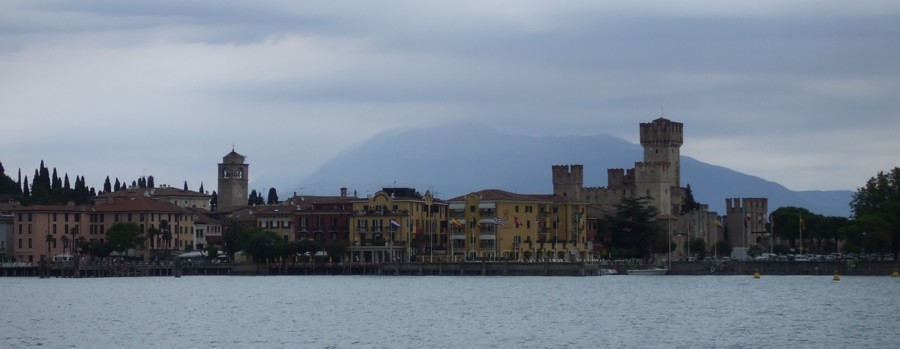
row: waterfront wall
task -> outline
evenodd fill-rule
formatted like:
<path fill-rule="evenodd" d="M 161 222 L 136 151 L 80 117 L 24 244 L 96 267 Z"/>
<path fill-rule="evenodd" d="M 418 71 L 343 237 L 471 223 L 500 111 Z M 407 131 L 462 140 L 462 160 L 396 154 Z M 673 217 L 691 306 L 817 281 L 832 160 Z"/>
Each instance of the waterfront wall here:
<path fill-rule="evenodd" d="M 893 261 L 830 261 L 814 262 L 804 261 L 800 262 L 794 261 L 732 261 L 727 263 L 705 262 L 673 262 L 669 272 L 670 275 L 750 275 L 757 271 L 764 275 L 833 275 L 836 271 L 842 275 L 865 275 L 874 276 L 889 275 L 900 268 L 900 263 Z"/>

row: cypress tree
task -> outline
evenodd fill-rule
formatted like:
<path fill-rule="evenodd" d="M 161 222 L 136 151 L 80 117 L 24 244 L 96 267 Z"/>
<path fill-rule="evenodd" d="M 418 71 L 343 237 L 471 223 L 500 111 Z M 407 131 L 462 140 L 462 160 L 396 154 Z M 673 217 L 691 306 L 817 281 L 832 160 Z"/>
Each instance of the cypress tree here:
<path fill-rule="evenodd" d="M 121 185 L 118 178 L 115 179 L 115 185 L 114 183 L 113 190 L 115 191 L 119 191 L 121 189 Z"/>
<path fill-rule="evenodd" d="M 108 193 L 112 191 L 112 185 L 109 176 L 107 176 L 104 183 L 103 191 L 106 193 Z"/>
<path fill-rule="evenodd" d="M 150 188 L 155 188 L 154 178 L 151 174 L 147 179 L 147 187 Z"/>

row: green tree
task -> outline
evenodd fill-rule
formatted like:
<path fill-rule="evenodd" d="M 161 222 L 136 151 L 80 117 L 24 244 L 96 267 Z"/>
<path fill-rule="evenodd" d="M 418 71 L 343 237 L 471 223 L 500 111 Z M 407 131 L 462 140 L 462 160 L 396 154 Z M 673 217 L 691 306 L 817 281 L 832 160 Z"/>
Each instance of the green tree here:
<path fill-rule="evenodd" d="M 706 253 L 707 247 L 705 239 L 701 238 L 692 238 L 689 243 L 690 249 L 690 253 L 697 256 L 701 260 L 706 257 Z"/>
<path fill-rule="evenodd" d="M 346 251 L 349 245 L 349 241 L 343 240 L 330 240 L 325 243 L 323 247 L 332 262 L 341 262 Z"/>
<path fill-rule="evenodd" d="M 780 255 L 785 255 L 790 253 L 790 247 L 786 245 L 782 244 L 777 244 L 773 246 L 773 253 Z"/>
<path fill-rule="evenodd" d="M 166 258 L 169 259 L 169 250 L 171 246 L 171 241 L 173 237 L 171 230 L 170 223 L 166 220 L 160 220 L 159 228 L 162 241 L 164 246 L 165 254 Z"/>
<path fill-rule="evenodd" d="M 219 256 L 219 251 L 218 247 L 212 245 L 208 245 L 207 247 L 206 245 L 206 251 L 207 257 L 206 255 L 207 260 L 212 261 L 216 260 Z"/>
<path fill-rule="evenodd" d="M 278 201 L 278 197 L 276 189 L 274 187 L 269 189 L 266 204 L 271 205 L 277 204 L 279 200 Z"/>
<path fill-rule="evenodd" d="M 700 205 L 699 203 L 695 201 L 690 184 L 687 184 L 682 202 L 681 209 L 681 213 L 682 215 L 695 210 L 699 209 Z"/>
<path fill-rule="evenodd" d="M 762 245 L 757 244 L 753 244 L 751 245 L 750 245 L 747 252 L 750 257 L 755 257 L 761 256 L 764 250 Z"/>
<path fill-rule="evenodd" d="M 45 241 L 47 245 L 47 254 L 48 258 L 51 258 L 51 246 L 55 243 L 56 239 L 53 235 L 48 233 L 46 236 Z"/>
<path fill-rule="evenodd" d="M 151 251 L 157 248 L 156 243 L 157 237 L 161 236 L 162 232 L 158 228 L 154 227 L 150 227 L 147 231 L 147 236 L 146 237 L 149 242 L 149 247 Z"/>
<path fill-rule="evenodd" d="M 615 206 L 616 211 L 614 215 L 607 215 L 611 232 L 611 247 L 621 252 L 619 257 L 630 258 L 643 258 L 650 257 L 652 250 L 652 246 L 660 234 L 661 230 L 656 220 L 658 213 L 657 209 L 649 203 L 650 197 L 631 198 L 625 197 Z"/>
<path fill-rule="evenodd" d="M 870 245 L 878 250 L 893 253 L 895 261 L 900 251 L 900 167 L 896 167 L 887 172 L 880 172 L 868 180 L 864 186 L 857 189 L 851 202 L 851 206 L 858 229 L 863 229 L 865 234 L 864 243 L 864 248 Z"/>
<path fill-rule="evenodd" d="M 144 238 L 141 233 L 140 228 L 137 224 L 133 223 L 120 222 L 118 223 L 114 223 L 110 229 L 106 233 L 106 243 L 112 251 L 126 252 L 130 249 L 141 247 L 144 242 Z"/>
<path fill-rule="evenodd" d="M 732 252 L 733 248 L 731 244 L 728 240 L 720 240 L 716 242 L 715 247 L 715 253 L 719 256 L 730 256 Z"/>
<path fill-rule="evenodd" d="M 253 256 L 254 262 L 264 262 L 268 263 L 271 258 L 277 256 L 279 244 L 283 243 L 283 239 L 274 232 L 264 230 L 257 228 L 249 228 L 246 231 L 241 243 L 240 243 L 244 252 Z"/>

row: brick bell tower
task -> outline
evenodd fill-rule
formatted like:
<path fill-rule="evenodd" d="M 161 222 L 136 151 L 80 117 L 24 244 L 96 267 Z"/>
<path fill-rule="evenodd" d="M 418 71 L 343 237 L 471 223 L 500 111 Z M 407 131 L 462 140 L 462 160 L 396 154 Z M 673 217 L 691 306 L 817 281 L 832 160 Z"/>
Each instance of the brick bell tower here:
<path fill-rule="evenodd" d="M 249 164 L 245 163 L 246 156 L 236 153 L 233 148 L 232 151 L 223 157 L 222 163 L 218 163 L 218 207 L 223 208 L 246 206 L 248 198 L 248 190 Z"/>

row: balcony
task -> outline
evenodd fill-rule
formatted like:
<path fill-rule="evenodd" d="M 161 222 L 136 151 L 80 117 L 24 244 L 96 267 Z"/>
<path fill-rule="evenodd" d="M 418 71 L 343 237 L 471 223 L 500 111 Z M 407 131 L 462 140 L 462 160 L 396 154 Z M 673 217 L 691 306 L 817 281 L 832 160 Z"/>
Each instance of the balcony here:
<path fill-rule="evenodd" d="M 451 232 L 450 239 L 453 240 L 465 240 L 465 238 L 466 236 L 464 232 L 453 232 L 452 234 Z"/>
<path fill-rule="evenodd" d="M 479 239 L 482 240 L 496 240 L 496 234 L 492 233 L 483 233 L 479 235 Z"/>
<path fill-rule="evenodd" d="M 361 217 L 394 216 L 409 216 L 409 210 L 368 210 L 366 211 L 354 211 L 353 216 Z"/>

